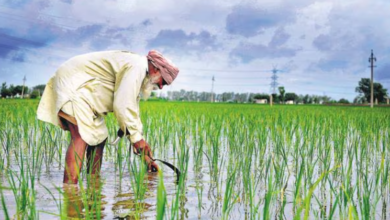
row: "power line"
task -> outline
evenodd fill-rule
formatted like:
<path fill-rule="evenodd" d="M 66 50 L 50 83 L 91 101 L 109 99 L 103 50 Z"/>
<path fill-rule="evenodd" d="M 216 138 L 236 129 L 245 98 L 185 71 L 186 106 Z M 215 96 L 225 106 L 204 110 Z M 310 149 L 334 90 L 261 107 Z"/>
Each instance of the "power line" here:
<path fill-rule="evenodd" d="M 237 83 L 229 84 L 222 84 L 218 83 L 215 87 L 219 87 L 232 86 L 251 86 L 255 87 L 262 86 L 266 86 L 269 84 L 241 84 Z M 183 85 L 181 84 L 186 85 L 200 85 L 204 86 L 206 84 L 204 83 L 200 83 L 184 82 L 178 82 L 178 84 Z"/>
<path fill-rule="evenodd" d="M 39 24 L 43 22 L 45 22 L 44 21 L 36 19 L 25 19 L 24 17 L 17 15 L 10 14 L 8 13 L 0 12 L 0 16 L 6 18 L 6 19 L 10 19 L 16 21 L 30 23 L 34 23 Z M 71 30 L 75 30 L 78 28 L 63 25 L 61 24 L 55 24 L 55 26 L 66 29 Z M 9 16 L 4 16 L 4 15 L 8 15 Z M 14 16 L 15 17 L 10 17 L 10 16 Z"/>
<path fill-rule="evenodd" d="M 236 77 L 226 76 L 218 76 L 222 79 L 220 80 L 231 79 L 235 80 L 239 79 L 250 80 L 254 80 L 258 79 L 265 80 L 269 78 L 269 76 L 259 77 L 253 76 L 255 77 L 240 76 Z M 209 80 L 209 75 L 181 75 L 184 77 L 189 78 L 193 78 L 200 79 Z"/>
<path fill-rule="evenodd" d="M 187 68 L 180 68 L 183 70 L 191 70 L 205 72 L 250 72 L 254 73 L 261 72 L 268 72 L 271 70 L 234 70 L 218 69 L 203 69 Z"/>

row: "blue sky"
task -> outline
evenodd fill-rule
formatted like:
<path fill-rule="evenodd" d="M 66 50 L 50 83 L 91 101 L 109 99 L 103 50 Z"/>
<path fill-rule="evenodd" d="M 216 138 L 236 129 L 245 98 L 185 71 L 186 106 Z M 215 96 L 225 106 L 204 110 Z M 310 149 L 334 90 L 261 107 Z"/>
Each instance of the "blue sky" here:
<path fill-rule="evenodd" d="M 93 0 L 89 1 L 73 0 L 0 0 L 0 82 L 11 84 L 22 84 L 22 79 L 26 74 L 28 87 L 46 83 L 60 64 L 75 55 L 94 51 L 109 50 L 127 50 L 146 55 L 149 50 L 157 49 L 172 60 L 182 70 L 173 85 L 163 89 L 163 93 L 172 90 L 182 89 L 200 91 L 211 91 L 211 78 L 215 77 L 214 92 L 246 92 L 269 93 L 273 67 L 281 71 L 277 72 L 279 85 L 285 87 L 286 91 L 301 94 L 327 95 L 335 99 L 346 98 L 351 100 L 357 95 L 355 88 L 362 77 L 370 78 L 368 58 L 373 48 L 377 60 L 374 79 L 390 90 L 390 19 L 386 19 L 390 13 L 390 1 L 380 0 L 330 0 L 326 1 L 298 0 L 293 1 L 261 0 L 254 1 L 236 0 L 181 1 L 175 0 Z"/>

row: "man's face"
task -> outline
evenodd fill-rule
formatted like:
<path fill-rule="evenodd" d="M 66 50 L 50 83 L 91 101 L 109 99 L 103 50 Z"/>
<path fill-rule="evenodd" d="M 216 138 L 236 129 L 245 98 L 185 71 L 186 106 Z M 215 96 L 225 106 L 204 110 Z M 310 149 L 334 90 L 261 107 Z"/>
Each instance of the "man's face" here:
<path fill-rule="evenodd" d="M 167 85 L 167 84 L 161 75 L 161 74 L 158 75 L 160 76 L 156 78 L 155 82 L 154 82 L 157 87 L 161 90 L 163 87 L 163 86 Z"/>
<path fill-rule="evenodd" d="M 151 62 L 153 67 L 149 71 L 151 83 L 153 83 L 157 88 L 162 89 L 164 85 L 168 85 L 167 84 L 163 78 L 161 74 L 161 71 L 157 68 L 153 62 Z"/>

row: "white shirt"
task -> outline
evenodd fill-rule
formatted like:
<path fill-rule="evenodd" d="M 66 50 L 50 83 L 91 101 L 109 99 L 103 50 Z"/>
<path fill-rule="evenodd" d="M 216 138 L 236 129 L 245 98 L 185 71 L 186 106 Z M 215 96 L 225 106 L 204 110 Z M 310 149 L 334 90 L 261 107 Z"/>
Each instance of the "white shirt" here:
<path fill-rule="evenodd" d="M 82 138 L 88 145 L 93 146 L 99 144 L 107 138 L 108 132 L 103 117 L 108 112 L 114 112 L 120 127 L 124 132 L 127 128 L 130 133 L 128 137 L 131 142 L 134 143 L 144 138 L 142 132 L 143 128 L 139 113 L 139 95 L 141 87 L 148 78 L 146 74 L 148 70 L 148 65 L 147 58 L 127 51 L 102 51 L 76 56 L 67 61 L 60 66 L 56 73 L 48 82 L 38 107 L 37 114 L 38 119 L 60 126 L 58 113 L 66 103 L 71 102 L 73 106 L 74 113 L 79 129 L 80 134 Z"/>

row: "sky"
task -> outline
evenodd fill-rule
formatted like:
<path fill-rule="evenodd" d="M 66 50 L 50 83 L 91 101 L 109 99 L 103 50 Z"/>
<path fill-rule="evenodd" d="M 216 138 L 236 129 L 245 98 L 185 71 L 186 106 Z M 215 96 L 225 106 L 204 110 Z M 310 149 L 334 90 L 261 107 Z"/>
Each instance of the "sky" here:
<path fill-rule="evenodd" d="M 377 60 L 374 70 L 374 81 L 382 84 L 385 88 L 390 89 L 390 18 L 390 0 L 329 0 L 325 1 L 303 0 L 206 0 L 91 0 L 87 1 L 75 0 L 0 0 L 0 83 L 19 85 L 23 84 L 23 77 L 26 76 L 26 85 L 30 87 L 40 84 L 45 84 L 61 64 L 73 56 L 90 52 L 106 50 L 126 50 L 145 55 L 152 49 L 159 50 L 179 67 L 180 73 L 172 85 L 164 88 L 161 92 L 176 91 L 180 89 L 211 92 L 212 86 L 212 76 L 215 78 L 213 90 L 218 93 L 226 92 L 249 93 L 269 93 L 273 91 L 271 78 L 275 69 L 278 86 L 284 86 L 286 91 L 298 94 L 327 95 L 337 100 L 344 98 L 351 100 L 358 95 L 354 90 L 361 78 L 370 78 L 371 71 L 368 60 L 372 49 Z"/>

